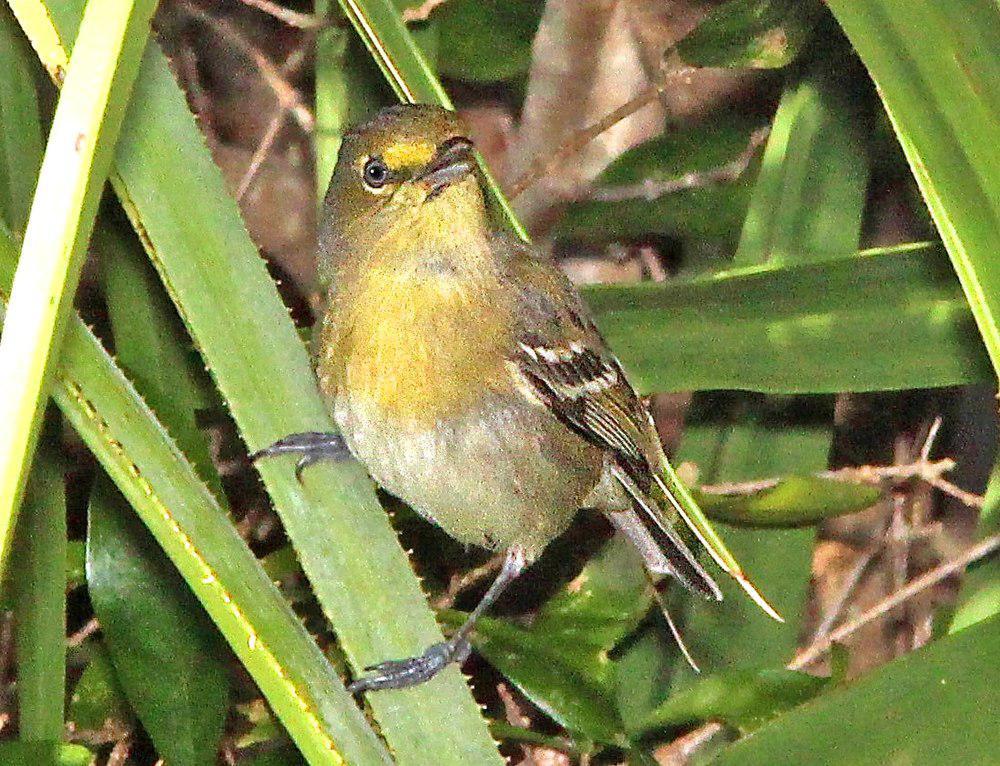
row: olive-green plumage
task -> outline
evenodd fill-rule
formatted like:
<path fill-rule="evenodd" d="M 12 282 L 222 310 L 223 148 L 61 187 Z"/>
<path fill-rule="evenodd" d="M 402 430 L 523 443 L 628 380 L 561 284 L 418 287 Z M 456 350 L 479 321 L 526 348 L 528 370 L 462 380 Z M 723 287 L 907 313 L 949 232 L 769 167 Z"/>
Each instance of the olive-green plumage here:
<path fill-rule="evenodd" d="M 522 546 L 531 561 L 583 506 L 631 515 L 634 502 L 610 473 L 629 448 L 642 454 L 631 460 L 640 490 L 649 493 L 651 469 L 663 456 L 645 411 L 568 280 L 552 264 L 501 231 L 488 216 L 478 175 L 468 154 L 457 156 L 464 170 L 440 189 L 421 179 L 448 141 L 465 140 L 465 128 L 454 114 L 435 107 L 394 107 L 346 136 L 325 202 L 320 240 L 321 270 L 329 290 L 316 353 L 320 385 L 349 448 L 380 484 L 461 541 L 488 547 Z M 583 400 L 599 408 L 613 426 L 572 421 L 564 410 Z M 383 163 L 386 177 L 376 189 L 364 178 L 373 161 Z M 615 451 L 615 432 L 630 445 Z"/>

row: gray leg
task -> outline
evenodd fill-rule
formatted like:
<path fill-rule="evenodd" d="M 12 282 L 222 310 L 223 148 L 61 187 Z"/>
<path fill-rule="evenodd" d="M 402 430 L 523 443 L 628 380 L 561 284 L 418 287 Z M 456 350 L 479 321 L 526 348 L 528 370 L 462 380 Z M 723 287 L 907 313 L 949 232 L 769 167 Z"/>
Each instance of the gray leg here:
<path fill-rule="evenodd" d="M 338 433 L 316 432 L 304 432 L 289 435 L 250 455 L 250 461 L 255 462 L 261 458 L 289 454 L 301 455 L 295 467 L 296 478 L 301 479 L 301 472 L 311 464 L 326 459 L 337 461 L 349 460 L 352 456 L 342 436 Z"/>
<path fill-rule="evenodd" d="M 468 639 L 477 619 L 493 604 L 510 583 L 516 579 L 527 565 L 524 549 L 519 546 L 509 548 L 502 569 L 484 596 L 459 629 L 447 641 L 432 645 L 422 655 L 401 660 L 386 661 L 364 668 L 372 672 L 356 680 L 347 687 L 351 693 L 410 687 L 427 681 L 452 662 L 462 663 L 469 655 L 471 648 Z"/>

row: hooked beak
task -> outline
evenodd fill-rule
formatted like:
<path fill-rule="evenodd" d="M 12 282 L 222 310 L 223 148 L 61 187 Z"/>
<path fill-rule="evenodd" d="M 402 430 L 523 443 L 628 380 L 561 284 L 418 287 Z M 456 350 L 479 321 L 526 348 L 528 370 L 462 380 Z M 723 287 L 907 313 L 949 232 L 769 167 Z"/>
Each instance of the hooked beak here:
<path fill-rule="evenodd" d="M 444 142 L 431 162 L 420 176 L 418 180 L 429 189 L 426 199 L 429 200 L 440 194 L 444 189 L 471 173 L 475 162 L 472 151 L 473 145 L 470 139 L 464 137 L 456 136 Z"/>

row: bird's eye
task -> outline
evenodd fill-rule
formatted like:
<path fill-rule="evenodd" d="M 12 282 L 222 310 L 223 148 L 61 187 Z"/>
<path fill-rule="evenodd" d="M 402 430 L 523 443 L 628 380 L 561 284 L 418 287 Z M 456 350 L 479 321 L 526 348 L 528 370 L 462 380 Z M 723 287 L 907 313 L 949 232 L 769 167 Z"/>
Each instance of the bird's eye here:
<path fill-rule="evenodd" d="M 389 178 L 390 172 L 384 161 L 378 158 L 372 158 L 367 161 L 363 169 L 363 179 L 365 184 L 372 189 L 378 189 L 384 186 Z"/>

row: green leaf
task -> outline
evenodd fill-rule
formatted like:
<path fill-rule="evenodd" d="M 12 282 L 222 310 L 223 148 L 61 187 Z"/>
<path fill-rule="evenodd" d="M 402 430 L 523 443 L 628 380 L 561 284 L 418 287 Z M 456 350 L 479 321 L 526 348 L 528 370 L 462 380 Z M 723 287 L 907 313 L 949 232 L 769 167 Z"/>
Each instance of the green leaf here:
<path fill-rule="evenodd" d="M 203 368 L 197 365 L 191 343 L 155 272 L 135 238 L 130 236 L 115 223 L 108 221 L 97 227 L 93 237 L 93 248 L 100 255 L 102 281 L 117 359 L 139 391 L 221 503 L 225 505 L 225 496 L 218 472 L 212 461 L 207 438 L 197 425 L 196 413 L 215 404 L 214 392 Z"/>
<path fill-rule="evenodd" d="M 640 197 L 617 201 L 588 200 L 571 204 L 555 228 L 556 236 L 588 239 L 598 239 L 638 237 L 650 234 L 663 234 L 697 239 L 734 240 L 744 217 L 750 196 L 752 173 L 748 172 L 734 182 L 674 192 L 649 200 Z M 594 182 L 598 193 L 651 181 L 655 183 L 679 179 L 688 174 L 709 171 L 729 163 L 745 151 L 752 131 L 758 125 L 736 115 L 727 115 L 709 124 L 685 127 L 643 143 L 627 151 L 610 164 Z"/>
<path fill-rule="evenodd" d="M 811 525 L 827 518 L 857 512 L 873 505 L 882 495 L 877 487 L 811 476 L 786 476 L 772 486 L 749 494 L 721 494 L 696 492 L 696 498 L 706 514 L 713 520 L 741 526 L 765 528 L 781 528 Z"/>
<path fill-rule="evenodd" d="M 944 386 L 990 379 L 993 373 L 974 331 L 972 315 L 947 264 L 936 249 L 922 246 L 869 251 L 816 263 L 741 268 L 683 280 L 625 286 L 595 286 L 583 291 L 601 328 L 640 388 L 647 390 L 701 390 L 738 389 L 777 393 L 861 391 Z"/>
<path fill-rule="evenodd" d="M 15 631 L 17 654 L 18 726 L 19 738 L 30 741 L 58 740 L 63 736 L 64 702 L 66 694 L 66 607 L 65 580 L 67 523 L 63 466 L 58 456 L 59 431 L 58 427 L 48 427 L 36 458 L 28 484 L 23 510 L 16 533 L 17 568 L 11 573 L 17 584 L 15 604 Z"/>
<path fill-rule="evenodd" d="M 950 632 L 957 632 L 977 622 L 1000 614 L 1000 557 L 994 556 L 972 565 L 965 574 L 950 627 Z M 983 538 L 1000 532 L 1000 462 L 996 462 L 987 485 L 983 507 L 980 513 L 978 528 L 978 535 Z"/>
<path fill-rule="evenodd" d="M 709 720 L 722 721 L 744 732 L 752 731 L 778 715 L 818 694 L 829 683 L 825 679 L 794 671 L 765 669 L 756 671 L 746 670 L 726 670 L 701 677 L 682 690 L 674 694 L 649 715 L 637 728 L 637 733 L 682 726 Z"/>
<path fill-rule="evenodd" d="M 0 766 L 38 766 L 43 763 L 47 766 L 90 766 L 96 761 L 96 756 L 83 746 L 56 742 L 43 743 L 14 741 L 0 742 Z"/>
<path fill-rule="evenodd" d="M 764 618 L 728 580 L 719 583 L 726 599 L 720 603 L 690 600 L 684 633 L 690 650 L 703 671 L 712 673 L 731 668 L 758 669 L 779 666 L 793 654 L 811 571 L 814 530 L 760 530 L 724 527 L 720 530 L 749 575 L 785 620 L 784 625 Z M 740 481 L 795 472 L 804 473 L 825 469 L 831 435 L 828 427 L 770 422 L 763 413 L 755 412 L 733 423 L 694 424 L 686 427 L 677 460 L 695 462 L 706 474 L 706 481 Z M 680 661 L 673 682 L 674 692 L 695 682 L 697 677 Z"/>
<path fill-rule="evenodd" d="M 945 5 L 933 0 L 830 0 L 829 6 L 871 74 L 922 193 L 958 275 L 995 369 L 1000 370 L 1000 269 L 995 249 L 1000 238 L 1000 153 L 994 151 L 1000 123 L 1000 9 L 993 0 L 956 0 Z"/>
<path fill-rule="evenodd" d="M 42 157 L 42 142 L 34 75 L 36 64 L 30 50 L 8 8 L 0 6 L 0 123 L 4 128 L 0 133 L 0 218 L 13 233 L 23 234 Z"/>
<path fill-rule="evenodd" d="M 996 682 L 996 658 L 1000 652 L 1000 619 L 994 617 L 893 661 L 845 688 L 835 689 L 763 726 L 751 736 L 729 747 L 712 763 L 721 766 L 743 766 L 797 764 L 806 756 L 811 766 L 830 764 L 993 764 L 1000 749 L 1000 728 L 993 725 L 1000 714 L 1000 690 Z"/>
<path fill-rule="evenodd" d="M 694 30 L 677 43 L 674 49 L 685 63 L 701 67 L 729 67 L 776 68 L 785 66 L 794 59 L 808 37 L 819 6 L 811 0 L 731 0 L 714 8 Z"/>
<path fill-rule="evenodd" d="M 89 595 L 107 643 L 120 682 L 161 757 L 178 766 L 206 764 L 215 760 L 228 704 L 228 678 L 223 644 L 173 567 L 120 497 L 103 479 L 93 488 L 88 517 L 87 570 Z"/>
<path fill-rule="evenodd" d="M 868 174 L 867 158 L 855 129 L 857 118 L 847 98 L 823 77 L 811 76 L 792 85 L 785 92 L 776 112 L 734 261 L 738 267 L 767 263 L 800 262 L 851 251 L 858 247 Z"/>
<path fill-rule="evenodd" d="M 91 656 L 76 685 L 70 700 L 67 718 L 73 723 L 77 730 L 100 729 L 110 721 L 119 722 L 123 727 L 131 723 L 134 717 L 107 651 L 103 644 L 94 642 L 89 648 Z"/>
<path fill-rule="evenodd" d="M 532 43 L 540 21 L 543 3 L 538 0 L 450 0 L 433 13 L 432 18 L 437 22 L 441 36 L 438 54 L 438 68 L 444 76 L 462 80 L 489 83 L 506 80 L 525 75 L 528 71 L 531 61 Z"/>
<path fill-rule="evenodd" d="M 5 330 L 0 338 L 0 367 L 6 373 L 0 380 L 0 454 L 0 575 L 4 569 L 10 538 L 37 440 L 38 430 L 54 363 L 70 315 L 91 229 L 143 48 L 148 37 L 155 0 L 91 0 L 81 22 L 79 37 L 54 116 L 23 242 L 22 253 L 8 305 Z M 14 1 L 15 14 L 21 3 Z"/>

